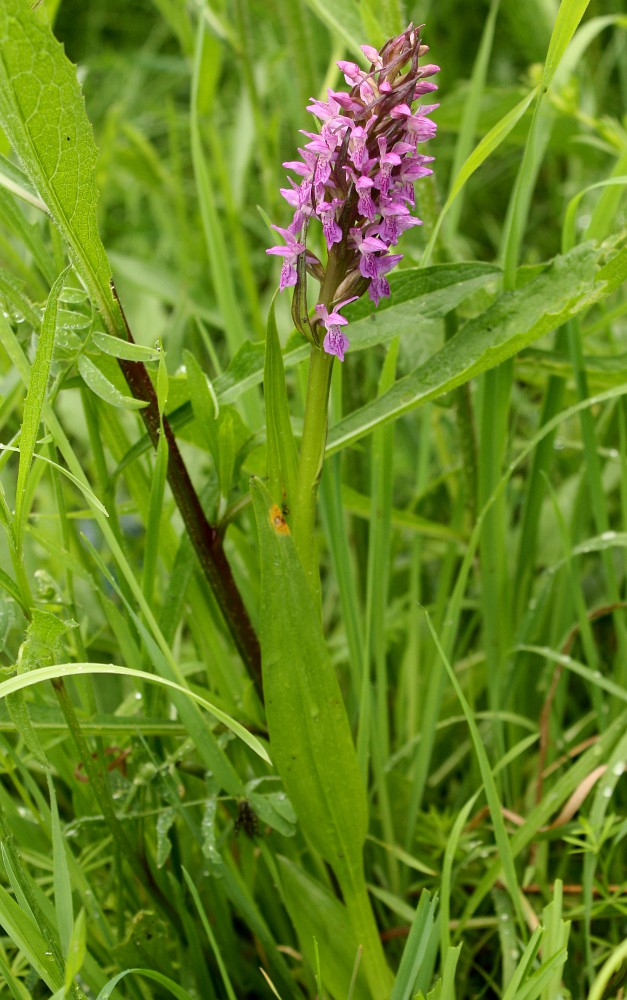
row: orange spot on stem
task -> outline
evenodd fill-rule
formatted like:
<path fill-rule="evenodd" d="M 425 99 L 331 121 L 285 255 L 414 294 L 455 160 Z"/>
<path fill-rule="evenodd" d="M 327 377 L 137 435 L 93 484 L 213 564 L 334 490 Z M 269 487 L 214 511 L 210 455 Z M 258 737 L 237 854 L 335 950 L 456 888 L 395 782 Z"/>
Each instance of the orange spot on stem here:
<path fill-rule="evenodd" d="M 284 517 L 280 507 L 274 503 L 270 509 L 270 523 L 277 534 L 286 535 L 291 535 L 290 529 Z"/>

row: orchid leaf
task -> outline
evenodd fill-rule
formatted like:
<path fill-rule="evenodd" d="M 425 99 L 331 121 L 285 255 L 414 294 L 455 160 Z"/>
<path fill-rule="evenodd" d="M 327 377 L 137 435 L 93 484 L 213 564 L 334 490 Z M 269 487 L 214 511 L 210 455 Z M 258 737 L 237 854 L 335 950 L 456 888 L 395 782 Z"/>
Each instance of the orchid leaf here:
<path fill-rule="evenodd" d="M 586 243 L 565 255 L 556 257 L 541 274 L 516 291 L 502 293 L 488 310 L 467 322 L 454 337 L 427 361 L 408 375 L 398 380 L 389 391 L 343 419 L 329 433 L 328 454 L 353 443 L 379 426 L 447 393 L 483 372 L 495 367 L 567 320 L 588 305 L 595 286 L 595 266 L 600 256 L 600 248 Z M 606 294 L 607 290 L 602 286 L 595 291 L 595 299 Z"/>

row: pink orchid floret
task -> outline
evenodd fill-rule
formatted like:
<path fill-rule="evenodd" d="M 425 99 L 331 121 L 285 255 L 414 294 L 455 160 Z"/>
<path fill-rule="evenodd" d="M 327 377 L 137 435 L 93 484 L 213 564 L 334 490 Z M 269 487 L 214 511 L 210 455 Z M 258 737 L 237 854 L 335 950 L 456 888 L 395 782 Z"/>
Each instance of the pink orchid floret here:
<path fill-rule="evenodd" d="M 374 305 L 391 292 L 386 276 L 404 255 L 390 252 L 405 231 L 422 224 L 413 212 L 415 206 L 414 183 L 433 172 L 428 165 L 434 158 L 418 152 L 419 146 L 433 137 L 437 128 L 429 116 L 439 105 L 414 105 L 421 97 L 438 89 L 429 78 L 439 72 L 437 64 L 418 64 L 429 48 L 421 42 L 420 29 L 412 25 L 379 49 L 366 45 L 361 48 L 370 66 L 364 70 L 356 63 L 343 60 L 337 63 L 351 91 L 327 90 L 327 101 L 312 98 L 307 109 L 319 122 L 319 132 L 302 131 L 308 141 L 299 152 L 301 159 L 283 164 L 298 175 L 299 181 L 280 191 L 295 214 L 287 230 L 275 227 L 287 244 L 271 248 L 266 252 L 284 257 L 279 289 L 296 285 L 300 280 L 297 262 L 301 254 L 306 253 L 306 271 L 324 283 L 327 272 L 319 260 L 306 252 L 306 234 L 315 219 L 321 223 L 329 259 L 334 258 L 333 287 L 324 286 L 324 296 L 368 290 Z M 347 322 L 338 310 L 352 299 L 346 299 L 329 314 L 324 304 L 315 307 L 326 330 L 323 349 L 342 360 L 349 344 L 344 328 Z M 317 333 L 306 323 L 298 327 L 318 346 Z"/>
<path fill-rule="evenodd" d="M 355 300 L 359 296 L 353 296 L 337 304 L 331 314 L 323 303 L 317 304 L 315 308 L 326 330 L 323 346 L 326 353 L 336 356 L 340 362 L 344 362 L 344 354 L 350 345 L 348 338 L 340 328 L 348 324 L 348 320 L 338 312 L 342 307 Z"/>
<path fill-rule="evenodd" d="M 266 250 L 267 254 L 284 256 L 284 260 L 281 271 L 280 282 L 280 291 L 283 291 L 285 287 L 296 285 L 297 277 L 296 263 L 300 254 L 305 252 L 306 248 L 304 244 L 300 243 L 289 229 L 284 229 L 275 225 L 271 226 L 283 236 L 286 241 L 286 246 L 277 245 Z"/>

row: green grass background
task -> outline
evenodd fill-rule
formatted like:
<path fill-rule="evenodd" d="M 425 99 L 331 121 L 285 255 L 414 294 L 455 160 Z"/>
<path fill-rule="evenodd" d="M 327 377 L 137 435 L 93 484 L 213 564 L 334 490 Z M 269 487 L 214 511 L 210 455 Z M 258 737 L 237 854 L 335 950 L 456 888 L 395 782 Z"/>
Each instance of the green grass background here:
<path fill-rule="evenodd" d="M 435 175 L 416 187 L 423 227 L 404 234 L 404 267 L 485 264 L 480 281 L 434 308 L 430 290 L 372 321 L 361 303 L 353 307 L 354 350 L 334 373 L 329 456 L 321 484 L 319 545 L 324 635 L 343 694 L 368 795 L 365 877 L 398 999 L 418 996 L 520 1000 L 619 996 L 627 926 L 625 871 L 627 433 L 625 296 L 620 287 L 535 336 L 510 358 L 430 399 L 419 378 L 412 406 L 393 408 L 384 393 L 450 342 L 451 365 L 498 295 L 519 296 L 511 338 L 524 328 L 525 295 L 551 258 L 593 239 L 596 268 L 624 268 L 624 180 L 627 173 L 625 19 L 620 3 L 561 3 L 561 26 L 575 38 L 555 68 L 546 62 L 559 8 L 553 0 L 424 3 L 279 0 L 62 2 L 43 6 L 78 73 L 97 144 L 98 224 L 129 323 L 157 380 L 157 361 L 181 448 L 209 519 L 224 531 L 226 551 L 253 623 L 261 626 L 260 554 L 247 481 L 267 473 L 262 342 L 279 271 L 264 251 L 290 214 L 278 191 L 308 120 L 305 104 L 341 83 L 334 60 L 359 57 L 359 43 L 379 44 L 414 19 L 441 69 Z M 0 192 L 0 440 L 43 455 L 27 467 L 9 450 L 0 451 L 0 665 L 6 678 L 48 669 L 24 692 L 3 688 L 0 710 L 0 997 L 105 997 L 113 976 L 119 997 L 368 997 L 333 874 L 313 847 L 264 752 L 267 736 L 263 706 L 223 624 L 164 478 L 165 456 L 153 454 L 113 359 L 94 347 L 92 307 L 71 273 L 48 295 L 68 259 L 60 234 L 39 210 L 10 191 L 12 153 L 5 141 Z M 301 429 L 306 367 L 285 294 L 276 305 L 294 433 Z M 51 353 L 42 426 L 27 427 L 24 385 L 47 328 Z M 58 465 L 89 486 L 110 515 L 105 519 Z M 209 390 L 190 394 L 195 364 L 210 377 Z M 540 82 L 541 86 L 509 130 L 507 116 Z M 561 287 L 547 277 L 546 311 Z M 209 714 L 185 690 L 224 714 Z"/>

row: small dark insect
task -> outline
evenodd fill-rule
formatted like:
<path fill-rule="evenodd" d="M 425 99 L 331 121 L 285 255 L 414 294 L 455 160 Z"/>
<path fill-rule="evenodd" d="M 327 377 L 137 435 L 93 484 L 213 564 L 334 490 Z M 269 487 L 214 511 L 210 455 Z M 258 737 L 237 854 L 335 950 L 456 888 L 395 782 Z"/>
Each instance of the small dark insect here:
<path fill-rule="evenodd" d="M 258 817 L 248 801 L 245 798 L 238 801 L 238 812 L 234 827 L 236 837 L 242 829 L 249 839 L 260 836 L 260 831 Z"/>

